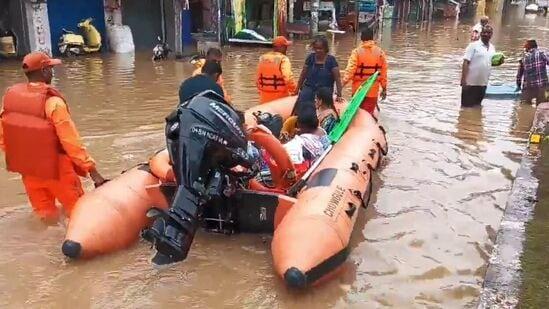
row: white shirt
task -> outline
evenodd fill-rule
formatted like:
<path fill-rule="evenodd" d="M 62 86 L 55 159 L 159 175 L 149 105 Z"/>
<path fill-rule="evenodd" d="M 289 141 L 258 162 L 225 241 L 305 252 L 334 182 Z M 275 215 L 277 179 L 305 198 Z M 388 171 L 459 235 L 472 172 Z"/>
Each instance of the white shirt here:
<path fill-rule="evenodd" d="M 315 159 L 321 156 L 324 150 L 323 138 L 328 138 L 325 136 L 322 137 L 314 134 L 310 134 L 306 133 L 306 134 L 297 135 L 291 140 L 287 143 L 283 145 L 289 156 L 293 164 L 302 164 L 305 160 L 303 151 L 304 147 Z"/>
<path fill-rule="evenodd" d="M 469 60 L 469 69 L 466 78 L 466 84 L 470 86 L 487 86 L 488 84 L 492 66 L 491 60 L 495 52 L 495 47 L 490 43 L 488 48 L 480 39 L 469 44 L 465 51 L 464 60 Z"/>

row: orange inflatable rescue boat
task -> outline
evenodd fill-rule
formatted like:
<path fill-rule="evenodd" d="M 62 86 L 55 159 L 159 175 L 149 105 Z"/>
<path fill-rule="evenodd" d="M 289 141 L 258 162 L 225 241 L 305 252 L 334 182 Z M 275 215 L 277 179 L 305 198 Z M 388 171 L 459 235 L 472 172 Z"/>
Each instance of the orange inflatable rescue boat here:
<path fill-rule="evenodd" d="M 144 164 L 125 172 L 120 176 L 85 194 L 76 204 L 68 225 L 65 241 L 62 246 L 62 253 L 71 258 L 89 258 L 97 255 L 109 253 L 128 247 L 137 241 L 141 229 L 147 225 L 150 221 L 144 214 L 154 205 L 159 207 L 168 208 L 168 203 L 161 191 L 159 180 L 151 172 L 148 164 Z"/>
<path fill-rule="evenodd" d="M 274 161 L 269 164 L 273 180 L 267 183 L 256 177 L 248 181 L 234 193 L 235 198 L 227 202 L 230 206 L 232 230 L 242 232 L 273 232 L 272 248 L 273 264 L 276 273 L 292 288 L 303 288 L 314 284 L 333 273 L 346 259 L 349 253 L 350 238 L 359 213 L 368 204 L 372 186 L 372 173 L 379 167 L 382 157 L 388 152 L 384 129 L 377 122 L 377 114 L 372 115 L 360 109 L 342 137 L 310 169 L 304 180 L 298 182 L 289 163 L 289 159 L 278 140 L 263 130 L 252 129 L 249 139 L 272 155 Z M 78 202 L 72 215 L 62 253 L 72 258 L 87 258 L 116 251 L 132 245 L 138 238 L 141 230 L 151 223 L 146 214 L 153 207 L 167 209 L 173 197 L 173 191 L 161 189 L 170 186 L 178 176 L 171 170 L 170 157 L 166 150 L 156 154 L 149 163 L 131 170 L 101 187 L 89 192 Z M 246 110 L 245 121 L 250 128 L 258 126 L 257 112 L 279 115 L 284 120 L 290 117 L 295 104 L 296 97 L 287 97 Z M 220 221 L 205 214 L 202 220 L 212 222 L 206 223 L 207 230 L 215 230 Z M 340 104 L 339 109 L 344 110 L 347 104 Z M 220 226 L 220 230 L 226 231 L 225 226 Z"/>
<path fill-rule="evenodd" d="M 372 188 L 372 174 L 379 166 L 382 158 L 387 152 L 388 148 L 383 127 L 378 124 L 377 118 L 380 113 L 377 109 L 373 116 L 363 110 L 359 110 L 350 126 L 340 141 L 336 143 L 319 165 L 314 167 L 308 180 L 297 194 L 295 204 L 285 213 L 284 218 L 276 228 L 271 246 L 275 271 L 283 279 L 289 287 L 303 288 L 318 282 L 336 270 L 346 259 L 349 253 L 349 242 L 359 211 L 367 206 Z M 255 123 L 252 114 L 258 111 L 282 115 L 285 119 L 290 116 L 294 103 L 284 99 L 253 108 L 247 112 L 246 123 Z M 342 110 L 345 106 L 339 106 Z"/>

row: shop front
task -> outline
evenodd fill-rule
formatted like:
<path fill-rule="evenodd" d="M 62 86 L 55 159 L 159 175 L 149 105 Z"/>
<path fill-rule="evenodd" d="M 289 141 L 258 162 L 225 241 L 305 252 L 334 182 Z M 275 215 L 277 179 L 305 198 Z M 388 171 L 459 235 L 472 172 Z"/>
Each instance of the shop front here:
<path fill-rule="evenodd" d="M 157 43 L 157 37 L 163 37 L 163 31 L 164 27 L 163 22 L 163 14 L 164 0 L 122 0 L 122 19 L 125 25 L 128 25 L 132 31 L 134 44 L 136 50 L 151 50 Z"/>
<path fill-rule="evenodd" d="M 19 0 L 5 0 L 0 2 L 0 58 L 4 58 L 13 57 L 28 50 L 28 45 L 25 49 L 25 41 L 25 33 L 24 29 L 21 4 Z"/>
<path fill-rule="evenodd" d="M 288 5 L 287 0 L 231 0 L 230 19 L 231 23 L 229 27 L 234 34 L 228 41 L 233 43 L 270 45 L 273 38 L 279 35 L 286 35 L 287 7 Z"/>

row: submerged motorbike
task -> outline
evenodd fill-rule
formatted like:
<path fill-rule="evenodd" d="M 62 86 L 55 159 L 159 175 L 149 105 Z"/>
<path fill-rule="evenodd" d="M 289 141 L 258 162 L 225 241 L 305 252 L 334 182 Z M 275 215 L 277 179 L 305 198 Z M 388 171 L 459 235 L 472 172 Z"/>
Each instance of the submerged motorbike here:
<path fill-rule="evenodd" d="M 81 34 L 79 34 L 63 29 L 63 33 L 59 40 L 58 47 L 60 53 L 65 56 L 78 55 L 97 52 L 101 50 L 102 42 L 101 35 L 97 29 L 92 23 L 93 19 L 92 18 L 88 18 L 77 24 Z"/>
<path fill-rule="evenodd" d="M 176 183 L 170 208 L 166 211 L 158 208 L 151 209 L 146 215 L 154 220 L 152 226 L 142 232 L 142 237 L 153 244 L 157 252 L 153 259 L 154 264 L 166 264 L 185 260 L 197 229 L 201 226 L 213 232 L 231 233 L 237 228 L 238 212 L 233 204 L 246 200 L 242 184 L 257 174 L 259 167 L 247 152 L 248 141 L 241 125 L 242 121 L 236 111 L 214 92 L 207 91 L 182 104 L 166 118 L 167 122 L 165 131 L 168 149 L 175 175 Z M 237 166 L 243 167 L 238 171 L 234 171 Z"/>
<path fill-rule="evenodd" d="M 165 43 L 159 36 L 157 37 L 158 43 L 153 49 L 153 55 L 152 60 L 154 61 L 163 60 L 167 59 L 171 50 L 168 45 L 169 44 Z"/>

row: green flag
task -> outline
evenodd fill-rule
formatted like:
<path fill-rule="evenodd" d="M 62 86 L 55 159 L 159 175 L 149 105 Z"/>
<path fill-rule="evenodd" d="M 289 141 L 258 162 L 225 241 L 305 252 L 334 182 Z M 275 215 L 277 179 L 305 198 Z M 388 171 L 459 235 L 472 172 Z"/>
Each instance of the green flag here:
<path fill-rule="evenodd" d="M 363 83 L 352 98 L 349 104 L 341 117 L 339 122 L 332 130 L 329 135 L 330 140 L 334 143 L 338 142 L 346 131 L 354 118 L 362 103 L 365 98 L 378 78 L 379 72 L 375 72 L 368 80 Z"/>

